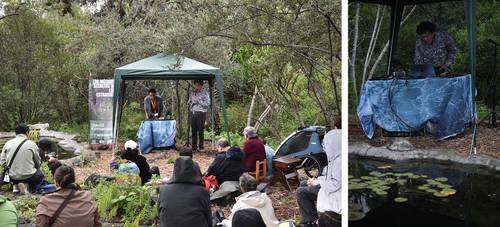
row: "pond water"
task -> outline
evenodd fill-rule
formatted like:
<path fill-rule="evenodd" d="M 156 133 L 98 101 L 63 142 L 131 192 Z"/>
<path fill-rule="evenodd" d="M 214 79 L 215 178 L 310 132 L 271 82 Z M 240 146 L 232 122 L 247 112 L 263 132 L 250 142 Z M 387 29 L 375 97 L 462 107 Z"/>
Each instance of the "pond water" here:
<path fill-rule="evenodd" d="M 358 157 L 350 157 L 349 164 L 350 186 L 353 179 L 360 179 L 363 175 L 366 180 L 372 175 L 390 175 L 398 172 L 398 176 L 410 173 L 415 177 L 402 184 L 392 184 L 382 196 L 368 189 L 349 189 L 349 227 L 370 227 L 374 226 L 387 227 L 408 227 L 435 226 L 446 227 L 450 226 L 457 227 L 500 227 L 500 172 L 469 166 L 446 164 L 439 164 L 427 162 L 386 162 L 371 160 Z M 431 179 L 443 179 L 445 185 L 452 188 L 452 195 L 438 197 L 434 194 L 422 191 L 420 187 Z M 407 202 L 396 202 L 395 197 L 403 197 Z"/>
<path fill-rule="evenodd" d="M 59 140 L 55 138 L 47 137 L 40 137 L 40 139 L 44 139 L 45 138 L 49 139 L 53 141 L 52 150 L 54 152 L 58 159 L 62 160 L 71 158 L 77 156 L 72 152 L 63 150 L 58 144 Z M 12 138 L 0 138 L 0 152 L 6 142 Z"/>

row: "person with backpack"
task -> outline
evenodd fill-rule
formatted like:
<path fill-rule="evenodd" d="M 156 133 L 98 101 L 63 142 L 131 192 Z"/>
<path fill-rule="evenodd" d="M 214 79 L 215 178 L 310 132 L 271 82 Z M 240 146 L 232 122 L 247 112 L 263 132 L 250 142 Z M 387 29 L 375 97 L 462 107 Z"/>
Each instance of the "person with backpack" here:
<path fill-rule="evenodd" d="M 21 193 L 27 193 L 23 186 L 24 184 L 28 184 L 28 189 L 31 193 L 35 193 L 37 186 L 41 184 L 44 179 L 44 175 L 40 169 L 41 161 L 38 147 L 36 143 L 28 139 L 29 128 L 25 123 L 21 123 L 16 126 L 15 131 L 16 137 L 6 142 L 0 155 L 0 163 L 4 168 L 4 173 L 2 174 L 3 182 L 12 183 L 19 186 Z"/>
<path fill-rule="evenodd" d="M 101 226 L 98 210 L 96 204 L 93 200 L 90 191 L 81 190 L 80 186 L 75 183 L 75 173 L 73 168 L 68 166 L 60 166 L 56 171 L 54 175 L 54 179 L 56 183 L 57 189 L 56 191 L 45 195 L 41 198 L 36 209 L 36 226 L 44 227 L 47 226 L 57 227 L 61 226 Z"/>

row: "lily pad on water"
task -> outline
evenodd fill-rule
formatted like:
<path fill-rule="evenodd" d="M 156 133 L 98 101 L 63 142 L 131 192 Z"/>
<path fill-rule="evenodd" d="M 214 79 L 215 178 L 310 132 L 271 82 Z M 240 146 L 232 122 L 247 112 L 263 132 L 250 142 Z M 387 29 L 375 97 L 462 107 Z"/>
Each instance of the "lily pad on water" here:
<path fill-rule="evenodd" d="M 435 180 L 441 182 L 445 182 L 449 180 L 445 177 L 438 177 L 440 178 L 435 178 Z"/>
<path fill-rule="evenodd" d="M 421 185 L 420 187 L 419 185 L 417 189 L 421 190 L 425 190 L 424 191 L 429 189 L 429 186 L 427 185 Z"/>
<path fill-rule="evenodd" d="M 437 191 L 437 193 L 436 191 L 433 195 L 437 197 L 447 197 L 448 195 Z"/>
<path fill-rule="evenodd" d="M 381 165 L 383 166 L 379 166 L 376 168 L 383 169 L 388 169 L 392 167 L 391 165 Z"/>
<path fill-rule="evenodd" d="M 407 180 L 405 179 L 400 179 L 399 181 L 398 179 L 398 184 L 402 186 L 406 184 L 407 182 Z"/>
<path fill-rule="evenodd" d="M 448 188 L 446 188 L 442 190 L 441 193 L 442 194 L 444 194 L 448 196 L 450 195 L 454 195 L 456 192 L 456 190 L 454 189 Z"/>
<path fill-rule="evenodd" d="M 375 179 L 373 177 L 369 176 L 362 176 L 361 179 L 364 180 L 370 180 Z"/>
<path fill-rule="evenodd" d="M 369 173 L 370 175 L 378 177 L 382 176 L 382 173 L 377 171 L 373 171 Z"/>
<path fill-rule="evenodd" d="M 403 197 L 398 197 L 394 199 L 395 202 L 400 203 L 407 202 L 408 199 Z"/>
<path fill-rule="evenodd" d="M 375 189 L 377 190 L 373 190 L 376 194 L 380 196 L 387 195 L 387 192 L 386 191 Z"/>

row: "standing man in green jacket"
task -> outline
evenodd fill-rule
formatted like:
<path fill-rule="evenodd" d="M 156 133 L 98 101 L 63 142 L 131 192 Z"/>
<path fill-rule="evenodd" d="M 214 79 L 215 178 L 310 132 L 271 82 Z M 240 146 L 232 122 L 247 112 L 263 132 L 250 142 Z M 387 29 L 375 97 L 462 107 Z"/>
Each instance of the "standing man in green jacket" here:
<path fill-rule="evenodd" d="M 16 184 L 23 183 L 28 184 L 28 188 L 31 193 L 35 193 L 37 185 L 39 185 L 44 178 L 42 171 L 40 169 L 41 159 L 39 155 L 38 147 L 35 142 L 28 139 L 29 128 L 26 124 L 22 123 L 17 125 L 15 129 L 16 137 L 6 142 L 0 155 L 0 165 L 6 166 L 11 165 L 8 171 L 8 177 L 11 183 Z M 16 155 L 13 160 L 14 152 L 20 147 Z"/>
<path fill-rule="evenodd" d="M 8 200 L 4 196 L 0 195 L 0 226 L 5 227 L 17 227 L 18 225 L 18 218 L 17 211 L 14 205 Z"/>

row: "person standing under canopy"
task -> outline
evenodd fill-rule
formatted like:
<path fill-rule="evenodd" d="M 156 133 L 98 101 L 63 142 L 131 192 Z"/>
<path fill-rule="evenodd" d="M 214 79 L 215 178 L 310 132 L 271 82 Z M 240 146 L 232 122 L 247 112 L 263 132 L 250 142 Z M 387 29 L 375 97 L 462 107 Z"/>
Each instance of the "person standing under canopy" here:
<path fill-rule="evenodd" d="M 163 108 L 163 100 L 161 96 L 159 96 L 154 88 L 150 88 L 148 94 L 149 95 L 144 98 L 144 102 L 145 118 L 148 119 L 158 119 L 162 116 Z"/>
<path fill-rule="evenodd" d="M 414 64 L 432 64 L 440 73 L 450 71 L 450 67 L 454 64 L 457 52 L 457 48 L 453 37 L 447 32 L 442 30 L 438 30 L 437 25 L 426 20 L 418 25 L 416 31 L 419 36 L 416 41 Z"/>
<path fill-rule="evenodd" d="M 207 112 L 210 106 L 210 97 L 208 92 L 203 89 L 204 80 L 194 80 L 194 91 L 190 94 L 188 102 L 190 113 L 191 118 L 190 122 L 191 126 L 191 142 L 193 151 L 200 150 L 204 150 L 204 128 Z"/>

